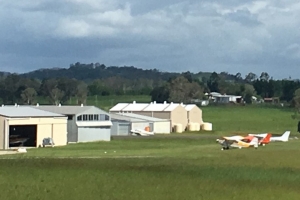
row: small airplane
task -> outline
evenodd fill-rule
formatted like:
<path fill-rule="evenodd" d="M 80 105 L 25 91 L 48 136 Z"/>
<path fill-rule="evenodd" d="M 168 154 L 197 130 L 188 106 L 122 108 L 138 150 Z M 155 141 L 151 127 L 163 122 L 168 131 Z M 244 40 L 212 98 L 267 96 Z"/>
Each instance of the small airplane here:
<path fill-rule="evenodd" d="M 283 136 L 280 136 L 270 137 L 270 141 L 272 142 L 276 141 L 287 142 L 289 140 L 290 132 L 291 131 L 286 131 L 281 135 Z M 254 134 L 249 134 L 249 136 L 251 135 L 258 137 L 262 137 L 266 134 L 259 134 L 253 135 Z"/>
<path fill-rule="evenodd" d="M 9 141 L 9 145 L 12 146 L 24 146 L 24 143 L 30 139 L 28 138 L 19 138 L 18 135 L 14 135 L 16 136 L 10 136 Z"/>
<path fill-rule="evenodd" d="M 258 140 L 258 144 L 264 146 L 270 142 L 272 140 L 270 140 L 272 136 L 272 134 L 268 133 L 264 133 L 266 134 L 247 134 L 249 135 L 245 137 L 244 140 L 249 141 L 250 141 L 255 137 L 257 137 L 259 141 Z"/>
<path fill-rule="evenodd" d="M 154 135 L 154 132 L 150 132 L 142 129 L 132 129 L 131 132 L 136 135 L 143 136 L 147 136 Z"/>
<path fill-rule="evenodd" d="M 286 131 L 281 135 L 283 136 L 271 137 L 270 141 L 271 140 L 272 141 L 276 141 L 287 142 L 289 140 L 290 132 L 291 131 Z"/>
<path fill-rule="evenodd" d="M 258 138 L 254 136 L 250 142 L 245 142 L 241 140 L 245 137 L 239 136 L 233 136 L 231 137 L 223 137 L 223 139 L 217 139 L 216 142 L 218 142 L 221 146 L 222 144 L 222 149 L 220 150 L 227 150 L 231 147 L 240 148 L 238 149 L 253 147 L 256 149 L 258 148 Z"/>

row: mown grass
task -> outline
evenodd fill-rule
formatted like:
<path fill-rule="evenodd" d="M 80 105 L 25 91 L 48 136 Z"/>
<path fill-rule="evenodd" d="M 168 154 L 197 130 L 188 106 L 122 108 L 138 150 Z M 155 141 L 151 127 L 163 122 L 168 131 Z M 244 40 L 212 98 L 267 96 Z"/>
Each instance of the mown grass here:
<path fill-rule="evenodd" d="M 252 133 L 269 132 L 280 135 L 285 131 L 289 130 L 293 133 L 297 133 L 297 127 L 298 121 L 292 119 L 291 115 L 294 113 L 291 110 L 283 108 L 277 108 L 258 106 L 215 106 L 201 107 L 203 114 L 203 120 L 208 122 L 212 122 L 214 130 L 226 133 L 224 134 L 233 133 Z"/>
<path fill-rule="evenodd" d="M 212 200 L 217 199 L 299 199 L 300 193 L 300 158 L 298 160 L 300 141 L 293 139 L 286 143 L 272 143 L 264 147 L 245 149 L 235 149 L 227 151 L 221 151 L 221 146 L 215 143 L 215 139 L 221 135 L 226 135 L 267 132 L 275 134 L 281 134 L 286 130 L 292 130 L 293 137 L 297 135 L 296 128 L 298 123 L 291 118 L 292 112 L 286 109 L 266 108 L 255 106 L 234 107 L 230 106 L 202 107 L 204 121 L 212 122 L 214 131 L 210 132 L 189 132 L 181 134 L 159 135 L 152 137 L 115 137 L 109 142 L 102 142 L 71 144 L 64 147 L 29 149 L 27 154 L 7 155 L 0 157 L 0 177 L 1 199 L 108 199 L 173 199 L 206 199 Z M 133 101 L 128 97 L 128 102 Z"/>
<path fill-rule="evenodd" d="M 106 111 L 107 111 L 112 107 L 118 103 L 130 103 L 134 101 L 142 103 L 147 103 L 151 102 L 151 96 L 147 95 L 116 95 L 104 96 L 100 96 L 96 95 L 98 96 L 88 96 L 86 100 L 86 105 L 93 105 L 98 107 Z M 49 100 L 47 98 L 43 97 L 37 97 L 36 101 L 40 104 L 50 104 Z M 73 97 L 68 101 L 63 104 L 67 105 L 77 105 L 77 99 Z"/>
<path fill-rule="evenodd" d="M 300 192 L 298 188 L 300 183 L 300 160 L 296 159 L 299 153 L 299 140 L 292 140 L 287 143 L 274 143 L 258 149 L 237 149 L 229 151 L 221 151 L 219 145 L 212 140 L 203 136 L 179 138 L 175 136 L 168 137 L 159 137 L 128 139 L 124 140 L 120 139 L 104 142 L 73 145 L 58 148 L 30 149 L 27 154 L 6 156 L 0 158 L 13 158 L 18 157 L 18 159 L 0 159 L 0 177 L 1 195 L 5 199 L 221 199 L 299 199 Z M 62 156 L 71 156 L 76 158 L 70 159 L 58 159 Z M 128 157 L 137 155 L 142 156 L 151 155 L 155 157 Z M 47 158 L 36 158 L 38 156 Z"/>

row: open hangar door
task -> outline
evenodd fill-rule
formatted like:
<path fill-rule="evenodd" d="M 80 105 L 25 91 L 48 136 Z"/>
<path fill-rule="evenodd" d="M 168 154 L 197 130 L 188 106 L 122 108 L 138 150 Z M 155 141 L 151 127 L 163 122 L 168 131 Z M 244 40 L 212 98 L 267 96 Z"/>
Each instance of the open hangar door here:
<path fill-rule="evenodd" d="M 36 147 L 37 135 L 37 125 L 9 125 L 9 147 Z"/>

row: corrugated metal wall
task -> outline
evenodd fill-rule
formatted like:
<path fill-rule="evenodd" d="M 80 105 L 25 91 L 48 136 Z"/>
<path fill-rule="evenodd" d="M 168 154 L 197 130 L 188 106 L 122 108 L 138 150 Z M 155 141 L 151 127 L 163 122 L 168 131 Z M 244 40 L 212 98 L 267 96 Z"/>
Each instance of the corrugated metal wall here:
<path fill-rule="evenodd" d="M 111 131 L 111 129 L 110 128 L 106 128 L 102 127 L 101 128 L 95 127 L 96 128 L 88 127 L 78 127 L 78 142 L 85 142 L 102 141 L 110 141 Z"/>
<path fill-rule="evenodd" d="M 1 116 L 0 117 L 0 149 L 5 149 L 5 137 L 6 131 L 5 118 Z"/>
<path fill-rule="evenodd" d="M 118 121 L 112 121 L 112 125 L 113 123 L 111 130 L 111 135 L 115 136 L 120 135 L 130 135 L 131 124 L 130 122 Z"/>
<path fill-rule="evenodd" d="M 76 117 L 74 114 L 73 119 L 69 120 L 68 119 L 67 128 L 67 142 L 77 142 L 78 140 L 78 131 L 76 123 Z"/>

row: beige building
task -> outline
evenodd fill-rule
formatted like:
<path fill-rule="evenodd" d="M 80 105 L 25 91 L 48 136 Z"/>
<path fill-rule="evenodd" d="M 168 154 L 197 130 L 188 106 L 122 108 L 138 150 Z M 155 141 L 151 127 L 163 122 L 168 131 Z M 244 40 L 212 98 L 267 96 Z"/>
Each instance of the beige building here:
<path fill-rule="evenodd" d="M 200 125 L 200 127 L 203 123 L 202 115 L 202 111 L 197 105 L 193 104 L 188 104 L 190 105 L 185 105 L 185 110 L 186 108 L 187 112 L 188 123 L 196 123 Z"/>
<path fill-rule="evenodd" d="M 43 140 L 46 138 L 51 138 L 54 142 L 55 146 L 61 146 L 67 144 L 67 117 L 63 115 L 45 111 L 40 110 L 30 107 L 9 106 L 0 107 L 0 149 L 8 149 L 21 146 L 26 147 L 38 147 L 43 145 Z"/>
<path fill-rule="evenodd" d="M 167 102 L 161 103 L 152 102 L 149 104 L 132 102 L 134 103 L 127 103 L 129 104 L 121 103 L 116 105 L 112 108 L 110 109 L 110 113 L 133 113 L 161 119 L 170 119 L 171 121 L 171 129 L 175 129 L 174 128 L 175 125 L 180 124 L 184 130 L 186 129 L 188 122 L 187 111 L 184 106 L 183 104 L 175 103 L 165 103 Z"/>

